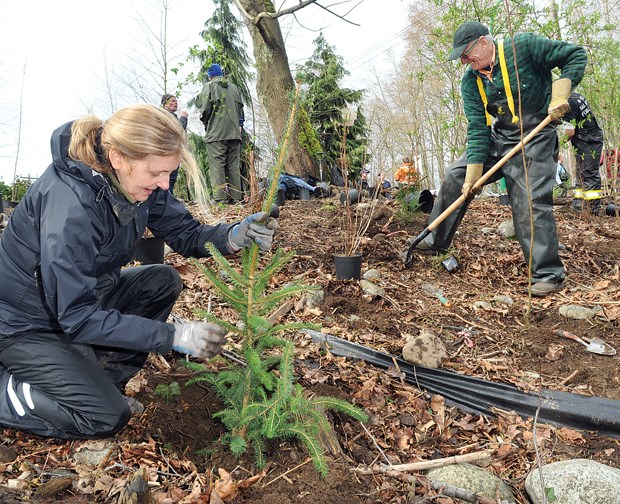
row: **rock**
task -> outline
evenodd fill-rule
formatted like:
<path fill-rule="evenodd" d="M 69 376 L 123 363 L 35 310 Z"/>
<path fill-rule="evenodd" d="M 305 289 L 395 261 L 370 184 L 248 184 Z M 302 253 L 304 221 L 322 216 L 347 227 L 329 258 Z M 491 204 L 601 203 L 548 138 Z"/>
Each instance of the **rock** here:
<path fill-rule="evenodd" d="M 323 289 L 313 290 L 307 291 L 304 295 L 304 304 L 307 308 L 312 309 L 316 308 L 322 303 L 324 299 L 325 293 Z"/>
<path fill-rule="evenodd" d="M 491 300 L 491 301 L 496 303 L 497 304 L 503 304 L 508 306 L 512 306 L 514 304 L 514 300 L 509 296 L 505 295 L 495 295 Z"/>
<path fill-rule="evenodd" d="M 508 220 L 503 222 L 498 226 L 497 231 L 500 235 L 506 238 L 515 238 L 516 236 L 513 222 L 512 220 Z"/>
<path fill-rule="evenodd" d="M 481 234 L 485 235 L 489 235 L 495 233 L 495 229 L 490 227 L 484 227 L 480 229 Z"/>
<path fill-rule="evenodd" d="M 543 465 L 542 470 L 545 488 L 551 490 L 547 490 L 547 502 L 551 502 L 548 496 L 552 490 L 555 497 L 554 504 L 581 504 L 585 503 L 608 504 L 618 504 L 620 494 L 620 469 L 610 467 L 592 460 L 582 459 L 573 459 Z M 527 476 L 525 482 L 525 488 L 533 504 L 538 504 L 543 502 L 539 471 L 536 467 Z"/>
<path fill-rule="evenodd" d="M 403 358 L 408 362 L 425 367 L 432 368 L 440 368 L 442 360 L 447 358 L 448 354 L 445 345 L 438 337 L 428 330 L 422 330 L 421 334 L 405 344 L 402 351 Z"/>
<path fill-rule="evenodd" d="M 370 281 L 377 281 L 381 279 L 381 274 L 378 270 L 374 269 L 370 269 L 363 274 L 363 279 Z"/>
<path fill-rule="evenodd" d="M 559 314 L 565 317 L 572 319 L 585 320 L 589 319 L 594 318 L 595 314 L 594 310 L 589 308 L 577 305 L 564 305 L 559 308 Z"/>
<path fill-rule="evenodd" d="M 379 243 L 385 240 L 386 238 L 386 234 L 384 233 L 378 233 L 373 236 L 373 241 L 376 241 L 374 242 Z"/>
<path fill-rule="evenodd" d="M 491 303 L 483 301 L 476 301 L 473 305 L 474 310 L 482 309 L 488 311 L 493 309 L 493 307 Z"/>
<path fill-rule="evenodd" d="M 359 281 L 360 286 L 365 294 L 374 297 L 379 296 L 381 297 L 385 295 L 385 290 L 380 287 L 367 280 L 363 279 Z"/>
<path fill-rule="evenodd" d="M 496 496 L 496 489 L 498 489 L 501 499 L 511 502 L 515 502 L 515 498 L 507 484 L 487 470 L 471 464 L 464 463 L 462 464 L 456 464 L 435 469 L 429 470 L 426 475 L 430 480 L 443 482 L 453 486 L 466 489 L 476 494 L 495 500 Z"/>
<path fill-rule="evenodd" d="M 76 464 L 80 464 L 97 467 L 106 459 L 112 458 L 116 455 L 117 446 L 115 442 L 107 440 L 98 440 L 96 441 L 87 441 L 76 443 L 74 445 L 74 449 L 70 457 Z"/>

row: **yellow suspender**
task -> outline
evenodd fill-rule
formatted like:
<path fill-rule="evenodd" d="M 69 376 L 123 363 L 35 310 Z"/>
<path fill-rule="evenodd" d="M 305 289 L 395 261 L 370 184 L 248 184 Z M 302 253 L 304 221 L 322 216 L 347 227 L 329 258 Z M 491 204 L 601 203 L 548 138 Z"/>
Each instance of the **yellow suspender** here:
<path fill-rule="evenodd" d="M 505 57 L 503 41 L 498 41 L 498 48 L 500 67 L 504 84 L 508 106 L 513 116 L 512 123 L 517 123 L 519 119 L 515 112 L 515 108 L 514 101 L 511 89 Z M 484 86 L 480 76 L 477 76 L 477 85 L 483 104 L 485 112 L 487 126 L 490 126 L 492 122 L 492 118 L 487 110 L 488 99 L 484 90 Z"/>
<path fill-rule="evenodd" d="M 486 118 L 486 124 L 487 126 L 491 126 L 492 122 L 492 118 L 490 114 L 488 113 L 487 108 L 488 100 L 486 94 L 484 90 L 484 86 L 480 77 L 481 76 L 477 76 L 477 84 L 479 91 L 482 100 Z"/>
<path fill-rule="evenodd" d="M 508 106 L 512 114 L 512 123 L 518 123 L 519 119 L 515 112 L 515 107 L 514 100 L 512 94 L 508 72 L 505 58 L 503 41 L 499 41 L 498 46 L 500 62 L 500 67 L 504 84 L 506 96 L 508 102 Z"/>

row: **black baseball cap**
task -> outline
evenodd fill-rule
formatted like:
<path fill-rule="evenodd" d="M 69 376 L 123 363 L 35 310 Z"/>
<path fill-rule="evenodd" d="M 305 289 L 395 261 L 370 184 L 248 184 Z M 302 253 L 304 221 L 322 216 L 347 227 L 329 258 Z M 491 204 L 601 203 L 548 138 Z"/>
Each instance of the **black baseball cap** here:
<path fill-rule="evenodd" d="M 448 58 L 448 60 L 454 60 L 459 58 L 469 43 L 477 39 L 482 36 L 490 34 L 487 27 L 481 23 L 476 21 L 467 21 L 460 26 L 455 32 L 453 40 L 453 49 Z"/>

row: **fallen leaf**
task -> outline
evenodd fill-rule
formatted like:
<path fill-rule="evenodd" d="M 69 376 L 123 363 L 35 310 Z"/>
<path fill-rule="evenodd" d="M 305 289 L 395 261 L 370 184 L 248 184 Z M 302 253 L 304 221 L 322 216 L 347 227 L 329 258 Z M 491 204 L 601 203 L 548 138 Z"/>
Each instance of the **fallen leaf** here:
<path fill-rule="evenodd" d="M 556 361 L 562 358 L 564 354 L 564 346 L 559 344 L 551 344 L 548 348 L 547 354 L 545 355 L 545 359 L 549 361 Z"/>
<path fill-rule="evenodd" d="M 583 444 L 586 442 L 581 433 L 575 430 L 571 429 L 567 427 L 563 427 L 558 430 L 558 434 L 560 435 L 563 440 L 577 444 Z"/>
<path fill-rule="evenodd" d="M 230 473 L 228 473 L 224 468 L 219 468 L 218 470 L 220 477 L 215 483 L 211 498 L 211 504 L 213 504 L 218 501 L 213 498 L 219 498 L 223 501 L 227 500 L 232 501 L 238 495 L 238 486 L 234 481 Z"/>

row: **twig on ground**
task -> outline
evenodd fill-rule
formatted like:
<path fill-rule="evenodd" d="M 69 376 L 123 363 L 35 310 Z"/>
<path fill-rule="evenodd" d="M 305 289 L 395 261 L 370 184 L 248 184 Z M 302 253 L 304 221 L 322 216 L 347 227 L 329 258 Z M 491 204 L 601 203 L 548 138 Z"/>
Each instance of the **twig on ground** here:
<path fill-rule="evenodd" d="M 370 474 L 385 473 L 389 471 L 400 472 L 409 472 L 437 468 L 460 463 L 471 463 L 469 462 L 488 460 L 492 454 L 492 450 L 483 450 L 477 452 L 461 455 L 457 455 L 433 460 L 386 466 L 384 465 L 374 466 L 367 468 L 357 468 L 352 470 L 364 474 Z"/>
<path fill-rule="evenodd" d="M 576 369 L 568 376 L 563 380 L 560 383 L 560 385 L 566 385 L 578 374 L 580 370 L 578 369 Z"/>
<path fill-rule="evenodd" d="M 278 480 L 278 479 L 282 478 L 289 479 L 285 477 L 292 472 L 303 466 L 312 460 L 312 458 L 308 456 L 303 462 L 283 473 L 267 483 L 261 486 L 264 488 Z"/>
<path fill-rule="evenodd" d="M 379 446 L 376 441 L 376 440 L 364 425 L 361 421 L 360 424 L 364 430 L 370 438 L 375 446 L 381 454 L 387 463 L 387 464 L 391 464 L 390 460 L 388 458 L 384 452 Z"/>

